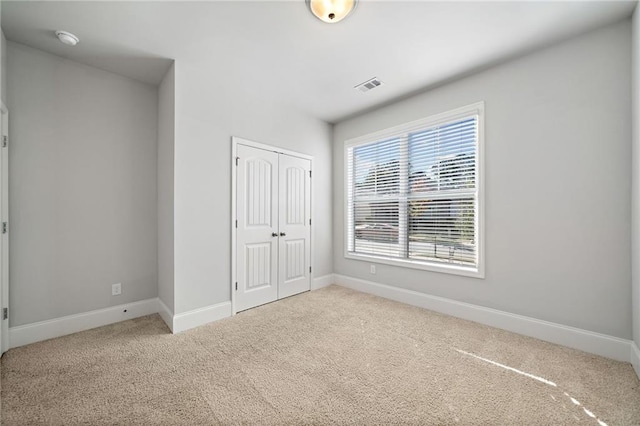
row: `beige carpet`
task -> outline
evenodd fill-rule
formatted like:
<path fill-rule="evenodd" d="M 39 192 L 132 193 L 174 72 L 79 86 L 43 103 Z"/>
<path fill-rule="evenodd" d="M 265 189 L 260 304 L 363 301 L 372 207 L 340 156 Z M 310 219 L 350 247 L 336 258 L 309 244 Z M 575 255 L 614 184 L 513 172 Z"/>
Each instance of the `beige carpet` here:
<path fill-rule="evenodd" d="M 640 425 L 640 383 L 629 364 L 614 361 L 334 286 L 247 311 L 230 318 L 177 335 L 171 335 L 159 316 L 154 315 L 11 350 L 2 359 L 2 420 L 5 425 L 139 424 L 194 425 L 223 424 L 423 424 Z"/>

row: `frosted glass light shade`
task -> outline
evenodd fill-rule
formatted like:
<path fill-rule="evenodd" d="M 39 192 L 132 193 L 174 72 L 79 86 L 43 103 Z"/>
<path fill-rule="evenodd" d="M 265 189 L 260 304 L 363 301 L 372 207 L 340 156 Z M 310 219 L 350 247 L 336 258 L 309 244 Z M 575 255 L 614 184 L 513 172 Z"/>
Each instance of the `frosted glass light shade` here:
<path fill-rule="evenodd" d="M 327 23 L 335 23 L 340 21 L 350 14 L 357 4 L 357 0 L 306 0 L 307 3 L 312 13 L 319 19 Z"/>

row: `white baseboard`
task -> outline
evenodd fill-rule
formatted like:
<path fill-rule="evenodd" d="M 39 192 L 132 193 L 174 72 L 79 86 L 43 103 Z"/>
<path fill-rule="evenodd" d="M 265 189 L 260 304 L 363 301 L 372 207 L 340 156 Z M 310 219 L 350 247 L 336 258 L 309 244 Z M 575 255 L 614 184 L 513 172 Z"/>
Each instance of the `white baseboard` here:
<path fill-rule="evenodd" d="M 90 329 L 159 312 L 158 311 L 158 298 L 140 301 L 111 307 L 34 323 L 9 328 L 9 347 L 13 348 Z"/>
<path fill-rule="evenodd" d="M 640 349 L 637 344 L 637 343 L 632 341 L 631 344 L 631 362 L 638 377 L 640 380 Z"/>
<path fill-rule="evenodd" d="M 484 307 L 359 279 L 337 274 L 329 274 L 315 279 L 311 285 L 314 290 L 334 284 L 404 303 L 503 329 L 602 356 L 631 363 L 640 379 L 640 350 L 635 342 L 615 337 Z M 10 328 L 9 333 L 9 347 L 13 348 L 151 314 L 158 313 L 174 334 L 202 325 L 231 316 L 231 301 L 225 302 L 175 315 L 171 311 L 159 298 L 145 300 Z"/>
<path fill-rule="evenodd" d="M 231 302 L 227 301 L 218 304 L 205 307 L 183 313 L 177 314 L 173 316 L 173 325 L 172 329 L 173 333 L 177 333 L 231 316 Z"/>
<path fill-rule="evenodd" d="M 158 297 L 158 313 L 169 328 L 173 332 L 173 328 L 174 326 L 173 321 L 174 315 L 171 309 L 169 309 L 163 301 Z"/>
<path fill-rule="evenodd" d="M 58 318 L 9 328 L 9 347 L 13 348 L 78 332 L 152 314 L 158 313 L 173 333 L 177 333 L 224 318 L 231 316 L 231 302 L 226 302 L 175 315 L 171 311 L 159 298 L 145 300 Z"/>
<path fill-rule="evenodd" d="M 356 290 L 415 306 L 427 309 L 506 330 L 602 356 L 629 363 L 630 341 L 624 339 L 515 314 L 435 296 L 341 275 L 334 274 L 335 284 Z"/>
<path fill-rule="evenodd" d="M 311 291 L 316 290 L 321 288 L 326 287 L 334 283 L 334 274 L 329 274 L 315 278 L 314 279 L 311 284 Z"/>

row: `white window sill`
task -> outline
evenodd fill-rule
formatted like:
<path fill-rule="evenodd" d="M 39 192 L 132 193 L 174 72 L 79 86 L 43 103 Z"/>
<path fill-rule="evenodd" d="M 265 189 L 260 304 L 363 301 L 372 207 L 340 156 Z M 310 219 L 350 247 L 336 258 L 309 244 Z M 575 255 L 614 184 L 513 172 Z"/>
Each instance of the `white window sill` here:
<path fill-rule="evenodd" d="M 401 259 L 394 259 L 368 255 L 350 253 L 346 253 L 344 258 L 354 260 L 363 261 L 371 263 L 384 264 L 400 267 L 450 274 L 475 278 L 484 279 L 484 272 L 481 268 L 471 267 L 455 264 L 427 263 Z"/>

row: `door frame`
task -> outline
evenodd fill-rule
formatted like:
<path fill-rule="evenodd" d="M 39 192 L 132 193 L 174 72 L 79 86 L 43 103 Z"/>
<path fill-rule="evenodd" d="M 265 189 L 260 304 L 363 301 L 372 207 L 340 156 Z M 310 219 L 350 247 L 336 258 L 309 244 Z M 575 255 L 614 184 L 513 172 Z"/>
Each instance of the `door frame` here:
<path fill-rule="evenodd" d="M 232 316 L 236 314 L 236 309 L 235 298 L 236 300 L 235 288 L 237 281 L 237 261 L 236 257 L 237 241 L 237 230 L 236 226 L 237 216 L 237 158 L 237 146 L 242 145 L 291 156 L 309 160 L 311 164 L 310 170 L 313 170 L 313 157 L 309 155 L 294 151 L 289 150 L 274 146 L 261 143 L 238 137 L 232 135 L 231 166 L 231 178 L 232 183 L 231 192 L 231 220 L 230 224 L 231 236 L 231 280 L 230 284 L 231 298 Z M 312 221 L 309 246 L 310 254 L 310 263 L 313 263 L 313 242 L 314 238 L 313 213 L 313 180 L 310 178 L 310 217 Z M 310 288 L 313 288 L 313 267 L 310 274 Z"/>
<path fill-rule="evenodd" d="M 0 356 L 9 349 L 10 345 L 9 336 L 9 319 L 2 319 L 2 308 L 9 308 L 9 233 L 2 233 L 0 229 L 1 258 L 0 259 L 0 328 L 1 332 L 0 341 Z M 0 161 L 2 161 L 2 166 L 0 169 L 2 176 L 0 188 L 0 223 L 9 221 L 8 198 L 8 169 L 9 165 L 8 156 L 9 142 L 5 147 L 1 147 Z M 9 137 L 9 112 L 5 104 L 0 101 L 1 131 L 0 137 Z"/>

